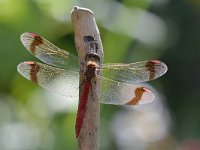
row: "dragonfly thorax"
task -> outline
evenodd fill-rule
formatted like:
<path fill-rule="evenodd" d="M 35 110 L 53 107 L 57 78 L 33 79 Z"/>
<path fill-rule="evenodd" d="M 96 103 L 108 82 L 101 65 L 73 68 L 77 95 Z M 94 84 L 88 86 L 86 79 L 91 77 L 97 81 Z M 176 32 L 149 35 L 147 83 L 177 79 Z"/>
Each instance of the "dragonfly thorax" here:
<path fill-rule="evenodd" d="M 84 74 L 86 78 L 86 80 L 90 79 L 89 80 L 94 77 L 96 76 L 97 72 L 97 66 L 98 66 L 96 62 L 94 61 L 88 61 L 86 66 L 86 70 Z"/>

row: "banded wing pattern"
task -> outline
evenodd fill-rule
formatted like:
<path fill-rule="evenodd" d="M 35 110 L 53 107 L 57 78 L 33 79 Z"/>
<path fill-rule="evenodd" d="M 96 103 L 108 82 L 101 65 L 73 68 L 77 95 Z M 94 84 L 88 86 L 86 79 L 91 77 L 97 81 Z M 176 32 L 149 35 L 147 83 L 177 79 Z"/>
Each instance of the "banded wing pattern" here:
<path fill-rule="evenodd" d="M 143 61 L 134 63 L 126 64 L 103 64 L 102 68 L 102 76 L 112 79 L 116 81 L 128 83 L 133 84 L 148 81 L 153 80 L 161 76 L 166 73 L 167 69 L 167 67 L 163 62 L 156 60 L 150 60 L 148 61 Z"/>
<path fill-rule="evenodd" d="M 40 63 L 36 62 L 23 62 L 18 65 L 17 69 L 20 74 L 29 80 L 33 81 L 34 82 L 42 87 L 61 95 L 64 95 L 68 97 L 78 97 L 79 92 L 79 73 L 78 58 L 75 56 L 64 50 L 57 47 L 38 34 L 30 32 L 25 32 L 20 37 L 23 44 L 28 51 L 36 57 L 42 61 L 47 64 Z M 51 65 L 46 65 L 49 64 Z M 57 67 L 52 67 L 55 66 Z"/>
<path fill-rule="evenodd" d="M 152 102 L 154 99 L 154 95 L 148 88 L 137 85 L 124 83 L 115 81 L 107 78 L 102 78 L 101 81 L 101 89 L 100 102 L 105 104 L 124 105 L 131 105 L 144 104 Z"/>
<path fill-rule="evenodd" d="M 59 94 L 68 96 L 69 97 L 78 97 L 79 91 L 79 73 L 78 60 L 76 56 L 72 55 L 66 51 L 59 48 L 55 46 L 51 43 L 39 35 L 31 32 L 27 32 L 21 35 L 21 40 L 25 47 L 35 56 L 39 59 L 47 64 L 40 63 L 36 62 L 23 62 L 18 65 L 18 71 L 26 78 L 34 82 L 43 87 Z M 135 63 L 127 64 L 103 64 L 102 68 L 102 76 L 97 76 L 97 79 L 100 80 L 101 85 L 100 102 L 106 104 L 125 105 L 123 104 L 130 105 L 143 104 L 151 102 L 154 100 L 154 94 L 147 88 L 135 84 L 155 79 L 161 76 L 166 73 L 167 67 L 164 63 L 157 60 L 150 61 L 144 61 Z"/>
<path fill-rule="evenodd" d="M 63 69 L 55 67 L 40 63 L 36 62 L 23 62 L 18 65 L 17 69 L 20 73 L 21 75 L 42 87 L 46 89 L 54 92 L 61 95 L 64 95 L 71 98 L 78 97 L 79 91 L 79 72 L 77 72 L 71 71 L 67 69 Z"/>
<path fill-rule="evenodd" d="M 36 57 L 42 61 L 48 64 L 59 67 L 64 68 L 74 68 L 78 70 L 79 70 L 78 59 L 77 57 L 64 50 L 59 48 L 51 43 L 47 40 L 39 35 L 35 33 L 30 32 L 26 32 L 22 34 L 20 38 L 23 44 L 28 51 Z"/>
<path fill-rule="evenodd" d="M 163 62 L 156 60 L 150 60 L 148 61 L 144 61 L 128 64 L 103 64 L 102 69 L 101 88 L 101 100 L 100 100 L 102 103 L 120 105 L 125 105 L 123 104 L 130 105 L 143 104 L 152 102 L 154 99 L 154 94 L 147 88 L 142 86 L 136 85 L 134 84 L 137 83 L 141 83 L 147 81 L 153 80 L 161 76 L 166 73 L 167 69 L 167 67 Z"/>

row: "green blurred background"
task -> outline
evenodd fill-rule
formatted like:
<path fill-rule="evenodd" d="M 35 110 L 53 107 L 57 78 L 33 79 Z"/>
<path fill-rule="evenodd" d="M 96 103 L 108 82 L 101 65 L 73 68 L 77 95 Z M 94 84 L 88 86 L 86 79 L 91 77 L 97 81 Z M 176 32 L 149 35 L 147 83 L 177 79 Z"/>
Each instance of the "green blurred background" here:
<path fill-rule="evenodd" d="M 75 48 L 73 39 L 74 35 L 72 25 L 70 19 L 70 13 L 74 5 L 90 8 L 94 12 L 101 35 L 104 48 L 105 62 L 122 62 L 127 63 L 152 59 L 158 59 L 163 61 L 167 64 L 169 69 L 166 75 L 154 81 L 149 82 L 145 85 L 151 88 L 156 95 L 156 99 L 153 103 L 141 106 L 131 107 L 127 107 L 107 105 L 101 105 L 100 150 L 107 150 L 200 150 L 200 82 L 199 77 L 200 71 L 199 67 L 200 59 L 200 0 L 194 0 L 86 0 L 82 1 L 62 0 L 55 1 L 51 0 L 0 0 L 0 150 L 62 150 L 66 149 L 71 150 L 76 149 L 75 129 L 75 119 L 78 100 L 68 100 L 64 97 L 56 95 L 44 90 L 20 76 L 16 69 L 17 66 L 20 62 L 30 60 L 36 60 L 22 45 L 19 38 L 22 33 L 28 31 L 35 32 L 43 36 L 56 45 L 72 53 L 77 54 Z"/>

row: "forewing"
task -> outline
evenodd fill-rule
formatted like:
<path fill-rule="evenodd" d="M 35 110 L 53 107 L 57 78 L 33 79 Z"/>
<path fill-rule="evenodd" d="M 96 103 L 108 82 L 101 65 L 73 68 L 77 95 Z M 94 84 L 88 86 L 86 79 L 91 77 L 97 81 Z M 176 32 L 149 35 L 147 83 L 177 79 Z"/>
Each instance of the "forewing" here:
<path fill-rule="evenodd" d="M 154 94 L 147 88 L 142 86 L 130 84 L 119 82 L 106 78 L 104 78 L 104 77 L 100 79 L 101 87 L 100 102 L 105 104 L 124 105 L 131 105 L 144 104 L 152 102 L 154 99 Z"/>
<path fill-rule="evenodd" d="M 23 62 L 18 65 L 17 69 L 20 74 L 29 80 L 30 80 L 36 83 L 42 87 L 59 94 L 64 95 L 68 97 L 78 97 L 79 93 L 79 72 L 69 71 L 71 70 L 66 69 L 62 69 L 54 67 L 44 64 L 36 62 Z"/>
<path fill-rule="evenodd" d="M 163 62 L 156 60 L 153 60 L 149 61 L 143 61 L 134 63 L 126 64 L 103 64 L 102 69 L 102 76 L 106 77 L 113 80 L 123 82 L 132 84 L 135 83 L 145 82 L 146 81 L 153 80 L 161 76 L 167 72 L 167 66 Z"/>
<path fill-rule="evenodd" d="M 25 32 L 20 37 L 23 44 L 29 52 L 42 61 L 48 64 L 59 67 L 64 68 L 78 68 L 78 61 L 77 57 L 64 50 L 59 48 L 51 43 L 47 40 L 41 36 L 35 33 L 29 32 Z"/>

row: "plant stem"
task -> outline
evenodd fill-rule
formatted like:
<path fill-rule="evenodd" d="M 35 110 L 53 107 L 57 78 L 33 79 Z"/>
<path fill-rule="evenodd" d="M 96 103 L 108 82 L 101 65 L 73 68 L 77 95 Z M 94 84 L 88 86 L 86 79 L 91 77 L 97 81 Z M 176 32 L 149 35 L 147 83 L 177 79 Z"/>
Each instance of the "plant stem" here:
<path fill-rule="evenodd" d="M 72 12 L 71 16 L 75 34 L 75 43 L 79 58 L 80 64 L 80 70 L 79 97 L 79 102 L 83 89 L 84 75 L 80 73 L 84 72 L 85 62 L 85 58 L 87 51 L 87 44 L 86 36 L 88 39 L 88 37 L 92 39 L 97 43 L 98 47 L 97 55 L 100 57 L 100 61 L 99 65 L 101 66 L 101 65 L 103 61 L 103 49 L 100 37 L 100 34 L 96 24 L 95 19 L 93 15 L 93 12 L 88 9 L 84 8 L 81 8 L 76 6 L 72 11 Z M 100 107 L 99 100 L 100 86 L 99 82 L 100 82 L 97 78 L 96 80 L 92 80 L 91 90 L 89 91 L 87 107 L 86 108 L 86 113 L 80 133 L 78 137 L 78 150 L 98 150 L 99 146 L 99 139 L 98 141 L 99 132 L 98 134 L 99 129 Z"/>

